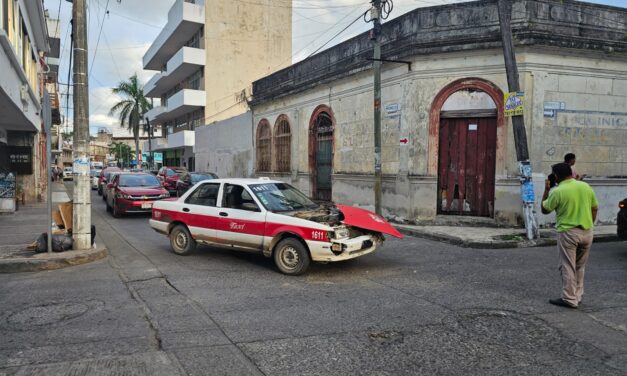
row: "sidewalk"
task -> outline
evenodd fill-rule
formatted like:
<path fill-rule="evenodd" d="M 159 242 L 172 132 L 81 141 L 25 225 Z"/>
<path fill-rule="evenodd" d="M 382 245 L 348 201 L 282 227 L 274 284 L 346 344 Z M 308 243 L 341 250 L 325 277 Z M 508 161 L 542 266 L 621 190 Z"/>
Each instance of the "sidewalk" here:
<path fill-rule="evenodd" d="M 0 273 L 58 269 L 62 267 L 81 264 L 105 257 L 107 252 L 101 245 L 94 249 L 75 251 L 69 251 L 57 253 L 45 253 L 37 254 L 32 251 L 26 250 L 26 246 L 36 240 L 41 233 L 47 232 L 47 205 L 42 203 L 19 206 L 19 210 L 12 214 L 0 215 L 0 239 L 4 239 L 0 245 Z M 52 187 L 52 195 L 53 209 L 59 203 L 70 201 L 63 182 L 53 182 Z"/>
<path fill-rule="evenodd" d="M 522 228 L 506 228 L 484 227 L 454 226 L 450 225 L 446 226 L 441 225 L 429 226 L 407 225 L 395 224 L 395 227 L 403 234 L 435 240 L 470 248 L 518 248 L 547 246 L 556 244 L 556 233 L 554 229 L 540 229 L 540 238 L 531 241 L 526 238 L 526 231 Z M 616 225 L 599 225 L 594 228 L 594 242 L 615 241 L 619 241 L 616 232 Z"/>

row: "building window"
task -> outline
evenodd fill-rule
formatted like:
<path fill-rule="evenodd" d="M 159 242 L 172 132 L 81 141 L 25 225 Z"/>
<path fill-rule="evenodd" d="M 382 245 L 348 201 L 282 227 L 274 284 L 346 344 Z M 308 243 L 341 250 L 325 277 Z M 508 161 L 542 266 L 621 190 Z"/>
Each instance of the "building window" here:
<path fill-rule="evenodd" d="M 271 171 L 271 145 L 272 141 L 271 130 L 271 126 L 267 120 L 264 119 L 260 121 L 257 130 L 257 137 L 256 135 L 257 143 L 256 157 L 257 161 L 257 172 L 267 172 Z"/>
<path fill-rule="evenodd" d="M 290 125 L 286 115 L 280 115 L 275 123 L 274 140 L 276 164 L 276 171 L 281 172 L 290 172 L 291 150 L 291 138 Z"/>

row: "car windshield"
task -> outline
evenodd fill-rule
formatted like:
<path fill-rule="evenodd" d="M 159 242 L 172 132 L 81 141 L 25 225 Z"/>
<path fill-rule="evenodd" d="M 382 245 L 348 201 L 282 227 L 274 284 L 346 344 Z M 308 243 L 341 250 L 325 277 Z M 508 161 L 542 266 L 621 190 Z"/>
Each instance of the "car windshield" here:
<path fill-rule="evenodd" d="M 215 177 L 210 174 L 196 174 L 194 173 L 189 175 L 191 175 L 191 183 L 195 184 L 196 183 L 204 180 L 208 180 L 215 179 Z"/>
<path fill-rule="evenodd" d="M 97 175 L 99 172 L 100 171 L 92 170 L 90 172 L 90 176 L 93 177 L 97 176 Z"/>
<path fill-rule="evenodd" d="M 176 169 L 167 169 L 166 173 L 168 177 L 173 176 L 179 175 L 179 176 L 186 172 L 188 172 L 184 169 L 174 168 Z"/>
<path fill-rule="evenodd" d="M 300 191 L 286 183 L 268 183 L 264 184 L 259 184 L 249 185 L 255 195 L 264 206 L 268 210 L 272 212 L 281 212 L 301 210 L 309 210 L 318 208 L 318 206 Z"/>
<path fill-rule="evenodd" d="M 145 174 L 126 174 L 120 176 L 119 181 L 119 187 L 149 187 L 160 186 L 159 180 L 155 177 L 151 175 Z"/>

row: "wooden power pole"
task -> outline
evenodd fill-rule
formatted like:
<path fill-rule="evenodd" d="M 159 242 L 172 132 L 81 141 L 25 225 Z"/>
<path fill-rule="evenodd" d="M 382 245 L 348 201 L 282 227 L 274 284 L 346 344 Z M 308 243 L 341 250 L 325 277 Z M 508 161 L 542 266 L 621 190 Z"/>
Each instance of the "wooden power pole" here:
<path fill-rule="evenodd" d="M 532 172 L 532 167 L 530 162 L 527 141 L 526 132 L 523 115 L 512 116 L 513 133 L 517 157 L 521 178 L 521 196 L 523 203 L 523 210 L 528 239 L 537 238 L 538 231 L 534 208 L 535 198 L 533 187 Z M 511 0 L 498 0 L 497 4 L 502 41 L 503 52 L 509 92 L 520 92 L 519 77 L 515 54 L 511 25 L 512 9 L 512 4 Z"/>
<path fill-rule="evenodd" d="M 373 28 L 371 36 L 374 43 L 374 56 L 373 60 L 374 76 L 374 157 L 375 182 L 374 188 L 375 196 L 375 213 L 382 216 L 381 202 L 382 198 L 382 178 L 381 155 L 381 43 L 380 39 L 381 27 L 381 0 L 372 0 L 372 4 L 373 8 L 371 12 L 371 17 L 373 24 Z"/>
<path fill-rule="evenodd" d="M 73 80 L 74 84 L 73 91 L 73 103 L 74 111 L 73 123 L 74 127 L 73 150 L 73 182 L 74 186 L 73 193 L 73 249 L 91 249 L 91 189 L 89 181 L 90 160 L 89 149 L 89 100 L 87 68 L 88 64 L 87 28 L 86 15 L 86 0 L 73 0 L 73 51 L 74 59 Z"/>

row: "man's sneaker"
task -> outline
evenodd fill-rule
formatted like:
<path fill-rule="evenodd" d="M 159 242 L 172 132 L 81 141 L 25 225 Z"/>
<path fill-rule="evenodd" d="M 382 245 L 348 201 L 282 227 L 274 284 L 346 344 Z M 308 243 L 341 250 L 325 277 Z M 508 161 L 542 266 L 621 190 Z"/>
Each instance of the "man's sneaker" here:
<path fill-rule="evenodd" d="M 578 307 L 567 302 L 560 298 L 556 299 L 551 299 L 550 298 L 549 303 L 554 305 L 559 306 L 565 307 L 573 309 L 577 309 Z"/>

